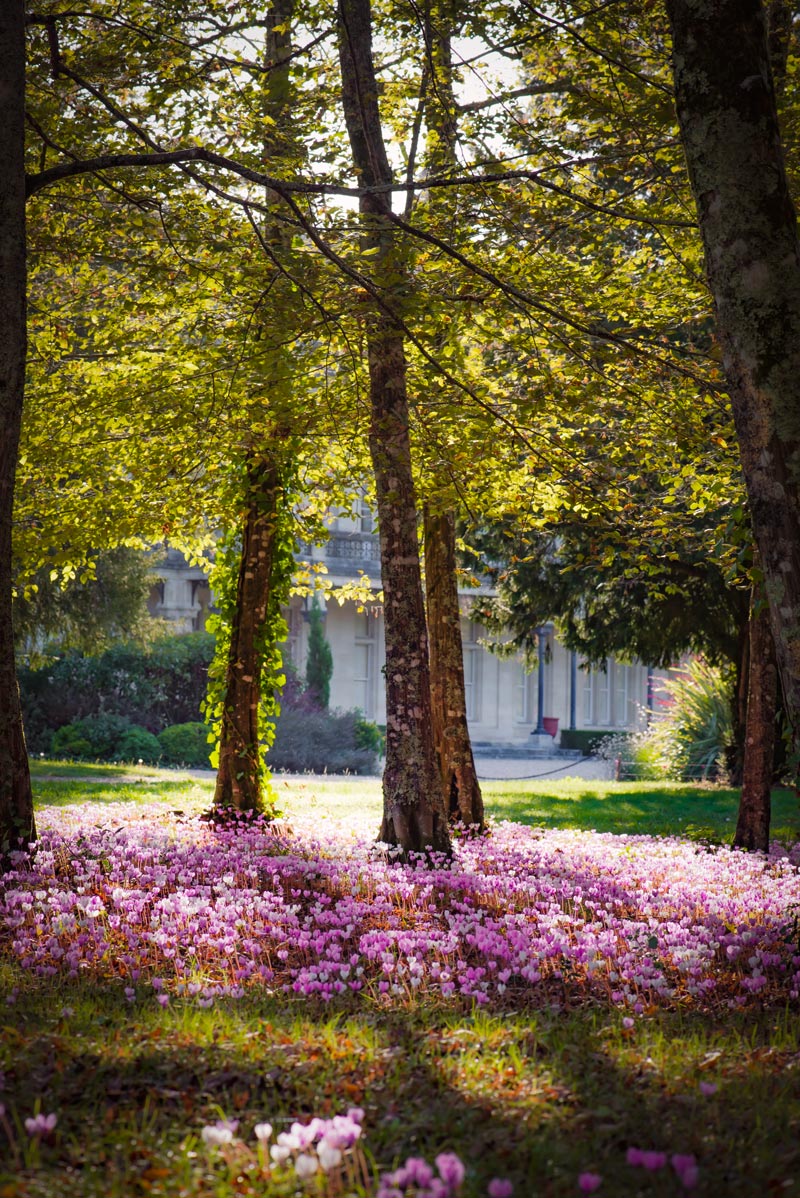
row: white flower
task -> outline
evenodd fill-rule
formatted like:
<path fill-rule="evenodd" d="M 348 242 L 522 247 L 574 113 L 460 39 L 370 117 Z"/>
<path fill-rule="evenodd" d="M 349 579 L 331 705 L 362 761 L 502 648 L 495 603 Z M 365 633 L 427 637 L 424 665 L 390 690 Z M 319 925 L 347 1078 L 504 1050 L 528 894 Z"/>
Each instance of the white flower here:
<path fill-rule="evenodd" d="M 342 1157 L 342 1153 L 340 1149 L 324 1139 L 320 1143 L 317 1150 L 320 1166 L 326 1173 L 341 1163 Z"/>
<path fill-rule="evenodd" d="M 277 1164 L 282 1164 L 288 1159 L 291 1154 L 291 1149 L 285 1146 L 276 1144 L 271 1146 L 270 1151 L 271 1159 Z"/>
<path fill-rule="evenodd" d="M 309 1178 L 317 1171 L 318 1165 L 317 1158 L 307 1153 L 300 1153 L 295 1162 L 295 1169 L 299 1178 L 304 1179 Z"/>
<path fill-rule="evenodd" d="M 205 1126 L 201 1132 L 201 1137 L 206 1146 L 215 1147 L 231 1143 L 233 1139 L 233 1132 L 229 1127 L 211 1126 Z"/>
<path fill-rule="evenodd" d="M 272 1133 L 272 1125 L 267 1122 L 255 1124 L 254 1133 L 259 1142 L 264 1143 L 269 1140 Z"/>

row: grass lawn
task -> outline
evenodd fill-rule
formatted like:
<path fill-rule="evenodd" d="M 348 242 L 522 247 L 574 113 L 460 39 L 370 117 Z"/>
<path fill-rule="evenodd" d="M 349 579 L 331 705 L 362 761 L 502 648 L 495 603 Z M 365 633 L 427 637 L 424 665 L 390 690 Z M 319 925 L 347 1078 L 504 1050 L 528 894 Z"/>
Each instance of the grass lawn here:
<path fill-rule="evenodd" d="M 617 782 L 576 779 L 555 780 L 543 779 L 484 782 L 482 786 L 487 812 L 495 819 L 548 828 L 572 828 L 624 834 L 679 835 L 721 843 L 730 842 L 735 828 L 738 802 L 738 790 L 689 783 Z M 165 800 L 193 811 L 211 803 L 213 783 L 210 771 L 206 778 L 189 777 L 183 772 L 121 766 L 69 764 L 60 762 L 34 762 L 32 768 L 36 805 L 64 804 L 88 801 L 100 802 Z M 289 817 L 315 810 L 325 821 L 372 815 L 376 829 L 380 823 L 381 801 L 380 780 L 373 778 L 284 778 L 279 775 L 273 780 L 281 808 Z M 800 841 L 800 801 L 792 791 L 778 788 L 773 793 L 772 835 L 786 844 Z"/>
<path fill-rule="evenodd" d="M 396 868 L 372 865 L 345 844 L 342 868 L 326 835 L 345 824 L 372 832 L 381 808 L 375 779 L 277 779 L 287 820 L 321 843 L 297 861 L 318 862 L 294 882 L 294 842 L 278 842 L 258 870 L 286 870 L 285 900 L 305 912 L 312 898 L 323 905 L 315 929 L 323 938 L 367 877 L 378 876 L 373 932 L 395 927 L 406 962 L 425 919 L 468 917 L 460 954 L 472 965 L 470 936 L 504 921 L 524 866 L 527 886 L 549 885 L 539 906 L 525 898 L 528 921 L 557 908 L 552 927 L 568 936 L 594 918 L 586 897 L 607 885 L 622 935 L 652 898 L 643 880 L 659 852 L 666 853 L 651 883 L 668 905 L 682 887 L 704 901 L 680 918 L 648 918 L 639 961 L 675 953 L 714 907 L 717 931 L 752 947 L 729 963 L 722 948 L 709 963 L 723 987 L 708 1000 L 687 988 L 670 965 L 674 997 L 631 1008 L 591 983 L 579 953 L 551 959 L 538 986 L 495 988 L 484 1003 L 407 988 L 395 997 L 374 987 L 325 1001 L 276 986 L 246 985 L 240 997 L 217 996 L 207 1004 L 172 984 L 170 958 L 157 958 L 169 993 L 161 1006 L 152 968 L 133 978 L 124 948 L 69 977 L 59 962 L 48 976 L 21 967 L 13 943 L 21 926 L 31 928 L 31 954 L 52 935 L 54 920 L 43 889 L 0 930 L 0 1198 L 100 1195 L 216 1196 L 373 1193 L 377 1174 L 407 1159 L 455 1151 L 467 1167 L 463 1198 L 483 1196 L 492 1178 L 510 1179 L 516 1198 L 577 1196 L 582 1173 L 600 1176 L 599 1198 L 676 1195 L 689 1192 L 670 1163 L 649 1169 L 626 1162 L 629 1148 L 694 1156 L 698 1172 L 692 1192 L 705 1198 L 800 1195 L 800 1027 L 780 966 L 800 965 L 792 908 L 798 890 L 796 865 L 766 866 L 737 854 L 631 837 L 682 836 L 722 843 L 731 838 L 737 795 L 705 787 L 625 783 L 528 781 L 485 784 L 486 805 L 495 820 L 513 820 L 547 832 L 500 830 L 486 841 L 488 869 L 495 840 L 504 865 L 476 902 L 466 875 L 462 900 L 438 909 L 439 898 Z M 114 848 L 124 823 L 145 840 L 138 868 L 165 869 L 189 816 L 209 807 L 211 780 L 162 771 L 38 763 L 33 768 L 41 825 L 63 822 L 71 844 L 42 884 L 52 896 L 73 889 L 85 907 L 95 893 L 107 895 L 128 851 Z M 255 1150 L 253 1124 L 269 1119 L 277 1133 L 314 1115 L 327 1117 L 353 1106 L 363 1107 L 367 1188 L 337 1172 L 302 1183 L 291 1169 L 265 1170 Z M 768 921 L 752 897 L 761 884 L 786 888 L 786 919 L 767 986 L 731 998 Z M 205 905 L 231 902 L 242 918 L 255 888 L 270 886 L 232 864 L 238 842 L 229 839 Z M 774 802 L 775 835 L 800 840 L 797 799 L 779 791 Z M 215 1150 L 202 1143 L 201 1130 L 219 1119 L 240 1120 L 234 1141 Z M 23 1128 L 36 1109 L 59 1116 L 54 1132 L 39 1138 Z M 221 977 L 231 951 L 223 946 L 191 975 Z M 170 815 L 163 843 L 147 840 L 159 810 Z M 92 848 L 91 819 L 102 828 L 101 848 Z M 390 903 L 379 906 L 383 877 L 390 877 Z M 570 830 L 620 833 L 619 842 Z M 180 856 L 176 876 L 189 877 L 190 859 Z M 141 927 L 158 927 L 152 902 Z M 90 939 L 99 921 L 82 923 Z"/>

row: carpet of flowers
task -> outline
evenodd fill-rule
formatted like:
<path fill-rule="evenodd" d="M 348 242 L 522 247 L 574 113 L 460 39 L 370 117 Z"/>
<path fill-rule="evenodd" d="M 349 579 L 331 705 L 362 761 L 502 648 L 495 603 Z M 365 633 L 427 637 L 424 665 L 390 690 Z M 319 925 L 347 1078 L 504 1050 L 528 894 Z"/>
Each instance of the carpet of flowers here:
<path fill-rule="evenodd" d="M 325 1002 L 350 994 L 380 1005 L 430 1000 L 513 1006 L 596 1001 L 622 1008 L 627 1019 L 659 1006 L 733 1007 L 755 1002 L 795 1003 L 800 993 L 800 957 L 796 919 L 800 906 L 800 846 L 763 857 L 671 838 L 537 830 L 513 824 L 497 824 L 487 836 L 458 838 L 453 861 L 423 858 L 401 865 L 371 840 L 370 829 L 243 819 L 221 827 L 156 806 L 95 807 L 87 804 L 42 813 L 38 851 L 31 860 L 20 855 L 0 887 L 0 945 L 33 974 L 117 978 L 130 1001 L 148 994 L 164 1006 L 177 996 L 208 1006 L 221 996 L 238 997 L 251 985 Z"/>

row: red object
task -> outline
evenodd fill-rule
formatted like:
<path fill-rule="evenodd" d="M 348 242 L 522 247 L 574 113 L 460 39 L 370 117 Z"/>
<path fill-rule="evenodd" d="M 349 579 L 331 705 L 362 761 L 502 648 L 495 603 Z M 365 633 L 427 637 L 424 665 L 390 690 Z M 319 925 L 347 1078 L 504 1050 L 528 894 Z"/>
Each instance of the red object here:
<path fill-rule="evenodd" d="M 559 719 L 556 717 L 543 717 L 542 723 L 547 733 L 554 739 L 558 734 Z"/>

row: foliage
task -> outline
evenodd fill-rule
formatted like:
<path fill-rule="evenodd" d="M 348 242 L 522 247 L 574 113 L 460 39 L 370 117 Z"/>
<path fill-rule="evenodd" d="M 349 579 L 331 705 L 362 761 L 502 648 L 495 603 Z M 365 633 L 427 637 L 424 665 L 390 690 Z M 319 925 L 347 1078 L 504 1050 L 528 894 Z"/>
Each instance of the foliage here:
<path fill-rule="evenodd" d="M 189 722 L 169 726 L 161 731 L 158 736 L 162 760 L 168 764 L 206 768 L 210 766 L 209 728 L 206 724 L 199 722 Z"/>
<path fill-rule="evenodd" d="M 74 651 L 37 669 L 22 667 L 18 673 L 29 749 L 34 752 L 46 751 L 53 731 L 74 720 L 106 712 L 122 716 L 154 733 L 173 723 L 197 719 L 205 691 L 214 642 L 209 633 L 193 633 L 162 638 L 146 648 L 130 644 L 115 645 L 97 657 L 86 657 Z"/>
<path fill-rule="evenodd" d="M 615 733 L 603 740 L 598 749 L 597 756 L 608 762 L 611 770 L 611 776 L 621 781 L 646 780 L 658 780 L 668 776 L 667 768 L 662 756 L 660 745 L 648 729 L 631 733 Z"/>
<path fill-rule="evenodd" d="M 378 725 L 360 716 L 356 721 L 355 732 L 355 743 L 357 748 L 366 750 L 379 754 L 383 753 L 385 745 L 385 734 Z"/>
<path fill-rule="evenodd" d="M 307 690 L 321 710 L 327 710 L 330 698 L 330 686 L 333 670 L 333 660 L 330 645 L 325 635 L 323 614 L 315 594 L 312 604 L 310 614 L 306 667 L 306 684 Z"/>
<path fill-rule="evenodd" d="M 137 727 L 125 716 L 109 713 L 105 713 L 76 720 L 58 729 L 52 737 L 51 751 L 56 756 L 113 760 L 119 757 L 121 747 L 126 737 L 134 730 L 142 733 L 146 730 Z"/>
<path fill-rule="evenodd" d="M 268 763 L 272 769 L 293 772 L 372 774 L 377 772 L 380 735 L 375 725 L 363 721 L 358 712 L 304 711 L 284 706 L 275 722 L 275 739 L 268 751 Z"/>
<path fill-rule="evenodd" d="M 128 762 L 142 762 L 148 764 L 154 764 L 159 761 L 162 751 L 159 739 L 146 729 L 134 725 L 123 735 L 116 748 L 114 756 L 118 760 Z"/>
<path fill-rule="evenodd" d="M 687 780 L 717 778 L 733 734 L 729 681 L 722 670 L 696 658 L 662 684 L 667 697 L 660 702 L 661 710 L 651 725 L 650 736 L 663 759 L 667 776 Z"/>
<path fill-rule="evenodd" d="M 616 735 L 614 732 L 579 729 L 565 729 L 561 732 L 559 744 L 562 749 L 577 750 L 587 756 L 597 753 L 605 740 Z"/>
<path fill-rule="evenodd" d="M 148 615 L 147 600 L 152 583 L 150 555 L 123 546 L 94 553 L 78 574 L 74 567 L 42 567 L 31 576 L 14 602 L 14 630 L 17 652 L 27 663 L 35 666 L 45 660 L 72 650 L 87 655 L 97 655 L 117 641 L 147 644 L 164 631 L 161 624 Z"/>
<path fill-rule="evenodd" d="M 553 514 L 551 524 L 538 530 L 509 522 L 477 529 L 468 539 L 498 591 L 495 597 L 480 597 L 474 604 L 477 619 L 497 634 L 505 634 L 506 651 L 519 648 L 530 654 L 536 651 L 535 628 L 542 622 L 554 620 L 565 645 L 592 663 L 601 663 L 611 656 L 667 667 L 685 653 L 693 652 L 739 664 L 742 632 L 748 624 L 749 589 L 730 580 L 732 566 L 724 567 L 718 555 L 708 553 L 709 541 L 724 516 L 717 511 L 655 540 L 647 526 L 637 524 L 638 509 L 633 494 L 626 519 L 581 518 L 566 510 Z M 749 533 L 732 522 L 728 541 L 748 545 Z"/>

